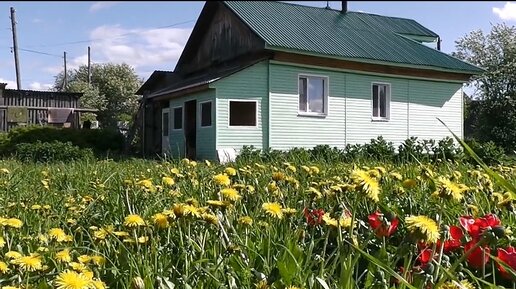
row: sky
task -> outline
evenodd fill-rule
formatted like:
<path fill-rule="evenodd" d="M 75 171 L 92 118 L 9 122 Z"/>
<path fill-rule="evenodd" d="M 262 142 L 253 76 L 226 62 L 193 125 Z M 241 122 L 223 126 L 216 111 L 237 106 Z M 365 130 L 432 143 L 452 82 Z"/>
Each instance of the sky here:
<path fill-rule="evenodd" d="M 21 83 L 22 89 L 45 90 L 51 87 L 57 74 L 63 70 L 63 52 L 67 51 L 67 68 L 73 69 L 87 63 L 87 46 L 91 47 L 91 63 L 126 63 L 132 66 L 141 79 L 147 79 L 154 70 L 173 70 L 187 40 L 204 4 L 204 1 L 174 2 L 154 2 L 150 1 L 132 2 L 59 2 L 1 1 L 0 9 L 0 82 L 7 83 L 7 88 L 16 88 L 16 79 L 11 28 L 10 7 L 14 7 L 16 15 Z M 516 2 L 479 2 L 475 1 L 461 2 L 446 2 L 414 1 L 410 2 L 348 1 L 348 10 L 414 19 L 424 26 L 440 35 L 442 40 L 441 48 L 443 52 L 450 53 L 455 50 L 455 41 L 470 32 L 479 29 L 488 34 L 492 25 L 503 22 L 509 25 L 516 25 Z M 285 1 L 299 4 L 318 7 L 326 7 L 327 1 Z M 341 1 L 329 1 L 330 8 L 340 9 Z"/>

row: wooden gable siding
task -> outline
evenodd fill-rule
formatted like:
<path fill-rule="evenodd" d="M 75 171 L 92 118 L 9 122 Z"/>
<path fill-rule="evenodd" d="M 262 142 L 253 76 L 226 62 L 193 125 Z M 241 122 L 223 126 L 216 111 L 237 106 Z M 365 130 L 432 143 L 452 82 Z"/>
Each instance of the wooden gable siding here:
<path fill-rule="evenodd" d="M 200 16 L 184 49 L 184 53 L 179 60 L 177 65 L 175 71 L 182 74 L 186 74 L 201 70 L 224 62 L 245 55 L 255 54 L 264 50 L 265 45 L 263 41 L 228 8 L 222 2 L 207 2 Z"/>

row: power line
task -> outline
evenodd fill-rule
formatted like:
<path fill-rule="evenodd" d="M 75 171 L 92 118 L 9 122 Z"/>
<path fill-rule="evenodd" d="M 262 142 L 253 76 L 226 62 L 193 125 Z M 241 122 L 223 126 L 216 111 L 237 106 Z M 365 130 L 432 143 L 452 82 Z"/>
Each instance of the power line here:
<path fill-rule="evenodd" d="M 46 45 L 28 45 L 25 47 L 53 47 L 69 45 L 88 43 L 95 41 L 99 41 L 116 38 L 119 38 L 134 34 L 138 34 L 142 32 L 129 32 L 124 34 L 116 35 L 112 36 L 108 38 L 101 38 L 85 40 L 81 40 L 68 42 L 59 43 Z M 161 29 L 168 28 L 184 24 L 185 24 L 196 21 L 193 19 L 191 20 L 185 21 L 164 26 L 153 28 L 151 29 Z"/>
<path fill-rule="evenodd" d="M 51 56 L 59 58 L 63 58 L 63 56 L 53 54 L 45 52 L 38 51 L 29 49 L 21 48 L 17 48 L 21 51 L 23 51 L 39 54 L 50 56 Z"/>

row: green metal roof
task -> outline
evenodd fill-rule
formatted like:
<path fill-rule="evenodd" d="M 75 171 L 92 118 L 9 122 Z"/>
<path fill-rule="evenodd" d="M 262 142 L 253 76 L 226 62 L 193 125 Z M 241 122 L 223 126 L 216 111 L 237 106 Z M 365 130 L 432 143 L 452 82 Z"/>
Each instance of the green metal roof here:
<path fill-rule="evenodd" d="M 349 11 L 345 13 L 333 9 L 312 7 L 273 1 L 225 1 L 224 3 L 235 13 L 260 37 L 264 40 L 269 49 L 283 50 L 304 53 L 330 56 L 364 62 L 375 62 L 396 64 L 400 66 L 415 66 L 423 68 L 470 73 L 475 74 L 484 71 L 479 68 L 435 49 L 426 46 L 410 38 L 412 36 L 436 38 L 437 34 L 426 28 L 414 20 Z"/>

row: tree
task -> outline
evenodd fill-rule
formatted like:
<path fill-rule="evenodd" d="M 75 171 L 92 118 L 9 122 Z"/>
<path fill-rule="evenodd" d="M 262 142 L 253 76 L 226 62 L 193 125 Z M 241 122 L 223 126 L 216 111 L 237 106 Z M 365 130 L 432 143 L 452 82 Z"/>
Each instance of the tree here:
<path fill-rule="evenodd" d="M 503 24 L 493 25 L 490 33 L 486 35 L 481 30 L 473 31 L 456 41 L 456 51 L 452 55 L 476 65 L 485 69 L 487 71 L 471 79 L 476 88 L 474 100 L 467 100 L 468 109 L 465 118 L 466 126 L 474 129 L 471 136 L 482 141 L 487 141 L 491 140 L 503 147 L 510 153 L 516 146 L 516 27 Z"/>
<path fill-rule="evenodd" d="M 91 85 L 88 85 L 88 70 L 85 64 L 76 69 L 69 72 L 67 78 L 67 85 L 62 89 L 64 72 L 62 72 L 55 77 L 54 89 L 71 92 L 81 92 L 85 94 L 80 100 L 80 106 L 98 109 L 97 118 L 103 127 L 117 128 L 118 121 L 126 121 L 130 122 L 138 107 L 138 97 L 134 94 L 143 82 L 137 75 L 132 67 L 126 64 L 119 64 L 108 63 L 104 64 L 93 64 L 91 68 Z"/>

